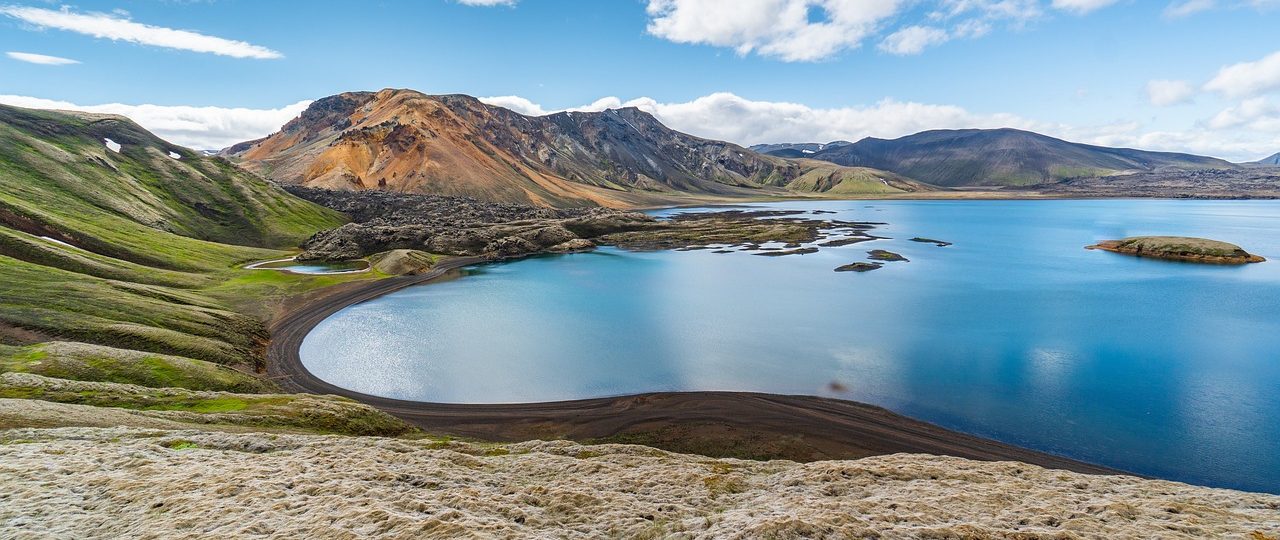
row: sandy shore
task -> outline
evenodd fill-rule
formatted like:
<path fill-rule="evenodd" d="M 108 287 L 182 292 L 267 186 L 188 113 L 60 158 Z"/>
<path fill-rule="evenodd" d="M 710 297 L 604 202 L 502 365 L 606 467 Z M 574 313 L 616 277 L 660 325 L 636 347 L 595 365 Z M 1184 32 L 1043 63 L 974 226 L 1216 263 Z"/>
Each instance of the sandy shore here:
<path fill-rule="evenodd" d="M 457 258 L 444 261 L 425 274 L 342 285 L 290 307 L 271 324 L 272 339 L 268 349 L 268 375 L 288 390 L 345 396 L 385 410 L 428 431 L 494 441 L 516 441 L 538 439 L 633 442 L 671 450 L 718 456 L 790 459 L 800 461 L 855 458 L 904 452 L 943 455 L 990 461 L 1020 461 L 1045 467 L 1100 474 L 1118 473 L 1112 469 L 960 433 L 906 417 L 872 405 L 826 398 L 739 392 L 666 392 L 617 397 L 529 404 L 443 404 L 390 399 L 350 391 L 322 381 L 306 370 L 299 356 L 299 346 L 312 328 L 340 309 L 402 289 L 455 275 L 458 268 L 484 261 L 479 258 Z"/>

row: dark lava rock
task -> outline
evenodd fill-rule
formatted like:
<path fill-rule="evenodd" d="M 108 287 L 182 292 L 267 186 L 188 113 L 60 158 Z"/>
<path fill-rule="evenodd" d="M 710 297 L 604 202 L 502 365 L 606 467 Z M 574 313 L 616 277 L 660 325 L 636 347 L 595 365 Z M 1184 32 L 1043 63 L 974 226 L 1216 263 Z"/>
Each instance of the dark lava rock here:
<path fill-rule="evenodd" d="M 869 251 L 868 252 L 869 257 L 873 260 L 895 262 L 895 261 L 908 262 L 910 261 L 901 255 L 893 252 L 878 249 Z"/>
<path fill-rule="evenodd" d="M 759 256 L 768 256 L 773 257 L 791 255 L 801 255 L 819 252 L 819 248 L 809 247 L 802 248 L 782 251 L 768 251 L 752 254 Z"/>
<path fill-rule="evenodd" d="M 861 236 L 857 237 L 852 237 L 835 239 L 818 244 L 822 247 L 839 247 L 872 240 L 882 239 L 881 237 L 869 236 Z"/>
<path fill-rule="evenodd" d="M 930 243 L 934 244 L 939 247 L 945 247 L 953 244 L 950 242 L 943 241 L 920 237 L 914 237 L 908 240 L 921 243 Z"/>
<path fill-rule="evenodd" d="M 865 272 L 881 268 L 884 264 L 876 262 L 855 262 L 835 268 L 835 272 Z"/>

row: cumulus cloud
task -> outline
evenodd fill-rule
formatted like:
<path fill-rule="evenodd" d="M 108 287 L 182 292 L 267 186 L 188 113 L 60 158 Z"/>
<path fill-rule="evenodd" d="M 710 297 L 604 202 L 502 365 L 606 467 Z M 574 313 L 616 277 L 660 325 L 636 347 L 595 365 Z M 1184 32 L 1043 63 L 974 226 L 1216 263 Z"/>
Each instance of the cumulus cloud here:
<path fill-rule="evenodd" d="M 1164 10 L 1165 16 L 1175 18 L 1188 16 L 1197 13 L 1213 9 L 1218 6 L 1216 0 L 1182 0 L 1170 3 Z"/>
<path fill-rule="evenodd" d="M 746 145 L 783 142 L 827 142 L 835 140 L 858 140 L 865 137 L 894 138 L 933 129 L 992 128 L 1009 127 L 1028 130 L 1072 141 L 1099 145 L 1202 154 L 1237 160 L 1248 160 L 1280 150 L 1280 108 L 1265 108 L 1259 105 L 1235 114 L 1259 116 L 1254 121 L 1204 122 L 1180 131 L 1146 131 L 1140 122 L 1122 121 L 1098 125 L 1075 125 L 1038 121 L 1007 113 L 976 113 L 959 106 L 921 103 L 887 99 L 863 107 L 815 108 L 797 103 L 751 100 L 723 91 L 688 101 L 665 103 L 649 98 L 625 100 L 615 97 L 600 98 L 591 104 L 561 110 L 572 111 L 597 111 L 609 108 L 636 107 L 652 114 L 668 127 L 698 136 Z M 507 96 L 480 99 L 494 105 L 519 104 L 523 109 L 512 109 L 527 114 L 547 114 L 560 111 L 548 109 L 524 99 Z"/>
<path fill-rule="evenodd" d="M 1229 97 L 1243 97 L 1254 96 L 1270 91 L 1280 89 L 1280 50 L 1259 60 L 1250 62 L 1243 62 L 1223 67 L 1205 86 L 1206 90 L 1218 92 Z"/>
<path fill-rule="evenodd" d="M 1148 82 L 1146 89 L 1150 103 L 1161 107 L 1187 103 L 1196 95 L 1196 89 L 1191 83 L 1181 80 L 1153 80 Z"/>
<path fill-rule="evenodd" d="M 731 48 L 743 55 L 753 52 L 787 61 L 813 61 L 827 58 L 843 50 L 858 47 L 864 39 L 876 32 L 879 25 L 897 13 L 906 2 L 902 0 L 755 0 L 748 2 L 737 0 L 649 0 L 646 10 L 650 18 L 648 33 L 678 43 L 703 44 Z"/>
<path fill-rule="evenodd" d="M 833 108 L 814 108 L 797 103 L 750 100 L 725 91 L 682 102 L 666 103 L 645 97 L 625 101 L 617 97 L 602 98 L 588 105 L 564 109 L 568 111 L 598 111 L 612 108 L 635 107 L 650 113 L 671 128 L 702 137 L 730 141 L 744 145 L 779 142 L 825 142 L 838 139 L 855 140 L 869 136 L 891 138 L 931 129 L 958 128 L 988 128 L 1011 127 L 1049 132 L 1079 134 L 1066 127 L 1034 122 L 1011 114 L 975 114 L 959 106 L 927 104 L 886 99 L 869 106 Z M 517 103 L 526 111 L 555 112 L 523 99 L 506 97 L 480 98 L 484 102 L 501 106 L 505 103 Z"/>
<path fill-rule="evenodd" d="M 478 97 L 480 101 L 487 104 L 502 107 L 529 116 L 541 116 L 549 113 L 540 106 L 540 105 L 520 96 L 510 95 L 506 96 Z"/>
<path fill-rule="evenodd" d="M 1001 24 L 1017 28 L 1043 15 L 1044 0 L 751 0 L 647 0 L 648 33 L 675 42 L 731 48 L 741 55 L 756 54 L 786 61 L 814 61 L 828 58 L 843 51 L 860 47 L 864 41 L 878 38 L 880 51 L 901 55 L 918 54 L 928 47 L 956 39 L 981 37 Z M 1053 4 L 1082 14 L 1115 0 L 1059 0 Z"/>
<path fill-rule="evenodd" d="M 262 109 L 153 105 L 149 104 L 133 105 L 115 103 L 96 105 L 81 105 L 69 102 L 14 95 L 0 95 L 0 103 L 28 108 L 69 110 L 124 115 L 167 141 L 191 148 L 217 150 L 236 143 L 263 137 L 276 131 L 284 124 L 299 115 L 311 102 L 302 101 L 276 109 Z"/>
<path fill-rule="evenodd" d="M 1260 11 L 1264 11 L 1280 7 L 1280 0 L 1239 0 L 1232 2 L 1223 2 L 1219 0 L 1177 0 L 1170 3 L 1164 11 L 1165 16 L 1173 18 L 1184 17 L 1205 11 L 1222 8 L 1250 8 Z"/>
<path fill-rule="evenodd" d="M 1230 130 L 1246 129 L 1258 132 L 1275 132 L 1280 133 L 1280 107 L 1266 98 L 1251 98 L 1223 110 L 1210 119 L 1208 123 L 1210 128 L 1222 130 Z"/>
<path fill-rule="evenodd" d="M 1082 14 L 1088 13 L 1116 3 L 1119 0 L 1052 0 L 1052 6 L 1056 9 Z"/>
<path fill-rule="evenodd" d="M 80 62 L 76 60 L 61 57 L 32 53 L 10 51 L 5 54 L 12 59 L 33 64 L 46 65 L 62 65 L 79 64 Z"/>
<path fill-rule="evenodd" d="M 883 51 L 898 55 L 913 55 L 921 53 L 927 47 L 948 41 L 950 37 L 948 32 L 940 28 L 923 26 L 910 26 L 901 29 L 889 35 L 879 44 L 879 48 Z"/>
<path fill-rule="evenodd" d="M 56 10 L 18 6 L 0 6 L 0 13 L 40 28 L 50 28 L 78 33 L 95 37 L 146 45 L 240 58 L 267 59 L 283 58 L 282 53 L 242 41 L 231 40 L 190 31 L 174 29 L 138 23 L 117 15 L 98 13 L 77 13 L 68 9 Z"/>

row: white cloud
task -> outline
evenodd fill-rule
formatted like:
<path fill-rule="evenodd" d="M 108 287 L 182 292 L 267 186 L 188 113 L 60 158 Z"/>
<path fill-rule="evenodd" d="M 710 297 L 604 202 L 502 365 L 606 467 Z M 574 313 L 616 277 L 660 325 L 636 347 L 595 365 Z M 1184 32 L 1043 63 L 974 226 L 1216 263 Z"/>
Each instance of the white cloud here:
<path fill-rule="evenodd" d="M 76 13 L 67 9 L 57 10 L 17 6 L 0 6 L 0 13 L 38 27 L 70 31 L 95 37 L 140 44 L 241 58 L 268 59 L 283 58 L 282 53 L 245 42 L 226 39 L 193 32 L 143 24 L 115 15 L 100 13 Z"/>
<path fill-rule="evenodd" d="M 1276 8 L 1280 8 L 1280 0 L 1240 0 L 1225 3 L 1219 0 L 1177 0 L 1170 3 L 1164 11 L 1165 17 L 1177 18 L 1224 7 L 1237 9 L 1244 8 L 1249 8 L 1259 11 L 1265 11 Z"/>
<path fill-rule="evenodd" d="M 539 116 L 549 114 L 541 106 L 525 98 L 518 96 L 511 95 L 507 96 L 480 97 L 478 99 L 484 103 L 509 109 L 516 112 L 529 116 Z"/>
<path fill-rule="evenodd" d="M 1218 6 L 1216 0 L 1182 0 L 1170 3 L 1164 11 L 1165 16 L 1175 18 L 1188 16 L 1200 12 L 1212 9 Z"/>
<path fill-rule="evenodd" d="M 715 93 L 685 102 L 664 103 L 650 98 L 625 100 L 615 97 L 601 98 L 590 105 L 563 110 L 601 110 L 605 108 L 636 107 L 652 114 L 670 128 L 702 137 L 729 141 L 744 145 L 783 142 L 825 142 L 842 139 L 855 141 L 865 137 L 894 138 L 933 129 L 992 128 L 1008 127 L 1032 131 L 1076 142 L 1162 151 L 1187 152 L 1242 161 L 1280 151 L 1280 107 L 1251 109 L 1241 112 L 1259 115 L 1254 121 L 1227 123 L 1204 122 L 1181 131 L 1146 131 L 1140 122 L 1126 121 L 1084 126 L 1038 121 L 1007 113 L 975 113 L 958 106 L 907 102 L 887 98 L 871 105 L 821 109 L 796 103 L 749 100 L 731 93 Z M 555 113 L 525 99 L 506 97 L 480 99 L 490 104 L 519 103 L 524 108 L 520 112 Z"/>
<path fill-rule="evenodd" d="M 473 6 L 491 7 L 492 6 L 513 6 L 517 4 L 518 0 L 457 0 L 457 2 L 464 5 Z"/>
<path fill-rule="evenodd" d="M 85 106 L 72 103 L 25 96 L 0 95 L 0 103 L 29 108 L 70 110 L 124 115 L 169 142 L 196 149 L 221 149 L 236 143 L 263 137 L 276 131 L 284 124 L 299 115 L 311 102 L 302 101 L 276 109 L 260 109 L 153 105 L 149 104 L 131 105 L 117 103 Z"/>
<path fill-rule="evenodd" d="M 76 60 L 61 57 L 32 53 L 10 51 L 5 53 L 7 57 L 20 61 L 34 64 L 47 65 L 62 65 L 79 64 L 80 62 Z"/>
<path fill-rule="evenodd" d="M 731 48 L 743 55 L 753 52 L 787 61 L 814 61 L 827 58 L 843 50 L 859 47 L 863 40 L 876 32 L 880 24 L 897 13 L 906 0 L 683 0 L 649 0 L 646 10 L 650 17 L 648 33 L 678 43 L 703 44 Z"/>
<path fill-rule="evenodd" d="M 609 108 L 635 107 L 650 113 L 670 128 L 703 137 L 746 145 L 781 142 L 824 142 L 841 139 L 856 140 L 866 137 L 894 138 L 933 129 L 988 128 L 1013 127 L 1037 132 L 1077 142 L 1165 151 L 1189 152 L 1241 161 L 1280 151 L 1280 106 L 1262 98 L 1247 100 L 1183 131 L 1146 131 L 1140 122 L 1122 121 L 1098 125 L 1073 125 L 1039 121 L 1008 113 L 978 113 L 955 105 L 916 103 L 887 98 L 870 105 L 820 109 L 797 103 L 750 100 L 724 91 L 683 102 L 660 102 L 648 97 L 626 100 L 611 96 L 563 111 L 597 111 Z M 109 104 L 88 106 L 30 97 L 0 95 L 0 103 L 36 108 L 68 109 L 125 115 L 169 141 L 196 149 L 217 149 L 273 133 L 308 106 L 309 100 L 274 109 Z M 532 116 L 558 112 L 518 96 L 481 97 L 481 101 Z"/>
<path fill-rule="evenodd" d="M 923 26 L 910 26 L 898 30 L 885 38 L 878 46 L 881 50 L 898 55 L 913 55 L 921 53 L 927 47 L 946 42 L 951 38 L 948 32 L 940 28 Z"/>
<path fill-rule="evenodd" d="M 1217 74 L 1205 85 L 1205 89 L 1221 93 L 1229 97 L 1242 97 L 1253 96 L 1280 88 L 1280 50 L 1256 61 L 1250 62 L 1243 62 L 1221 68 Z"/>
<path fill-rule="evenodd" d="M 917 54 L 930 46 L 961 38 L 976 38 L 987 34 L 1000 23 L 1019 28 L 1043 15 L 1044 0 L 650 0 L 646 0 L 650 34 L 678 43 L 701 44 L 730 48 L 742 55 L 753 53 L 786 61 L 818 61 L 860 46 L 866 41 L 879 36 L 879 49 L 892 54 Z M 1071 0 L 1066 3 L 1079 3 L 1083 0 Z M 1100 4 L 1106 0 L 1089 0 Z"/>
<path fill-rule="evenodd" d="M 1147 83 L 1146 89 L 1150 102 L 1155 105 L 1163 107 L 1187 103 L 1196 95 L 1196 89 L 1191 83 L 1181 80 L 1152 80 Z"/>
<path fill-rule="evenodd" d="M 1260 132 L 1275 132 L 1280 133 L 1280 107 L 1266 98 L 1251 98 L 1221 111 L 1208 121 L 1209 128 L 1221 130 L 1234 130 L 1245 129 Z"/>
<path fill-rule="evenodd" d="M 1052 7 L 1056 9 L 1073 12 L 1079 14 L 1085 14 L 1116 3 L 1119 0 L 1052 0 Z"/>

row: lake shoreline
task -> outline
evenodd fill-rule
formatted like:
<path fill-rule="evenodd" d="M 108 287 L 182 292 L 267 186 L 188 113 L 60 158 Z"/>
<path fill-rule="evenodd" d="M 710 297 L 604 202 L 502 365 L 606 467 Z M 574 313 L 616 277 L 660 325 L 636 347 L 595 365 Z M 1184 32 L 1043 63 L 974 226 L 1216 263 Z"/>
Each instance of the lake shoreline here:
<path fill-rule="evenodd" d="M 326 382 L 307 371 L 298 353 L 303 340 L 316 325 L 343 308 L 410 287 L 448 279 L 465 266 L 494 261 L 483 257 L 461 257 L 444 260 L 424 274 L 340 285 L 291 306 L 270 324 L 271 339 L 267 346 L 268 377 L 289 391 L 345 396 L 386 411 L 429 432 L 502 442 L 542 439 L 569 439 L 592 442 L 633 442 L 671 450 L 705 455 L 803 461 L 858 458 L 897 453 L 922 453 L 991 461 L 1018 461 L 1046 467 L 1092 474 L 1130 474 L 1122 471 L 954 431 L 864 403 L 812 396 L 718 391 L 644 393 L 624 396 L 537 403 L 499 404 L 432 403 L 385 398 L 356 392 Z"/>

